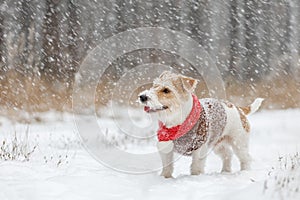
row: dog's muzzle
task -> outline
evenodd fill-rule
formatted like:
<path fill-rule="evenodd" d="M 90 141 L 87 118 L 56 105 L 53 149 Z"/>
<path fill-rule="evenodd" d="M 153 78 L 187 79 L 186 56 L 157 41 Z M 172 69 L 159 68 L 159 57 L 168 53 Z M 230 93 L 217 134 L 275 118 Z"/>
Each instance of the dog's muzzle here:
<path fill-rule="evenodd" d="M 144 109 L 145 112 L 150 113 L 164 110 L 168 109 L 168 106 L 163 106 L 159 108 L 154 109 L 149 107 L 150 106 L 145 106 Z"/>
<path fill-rule="evenodd" d="M 138 100 L 140 103 L 144 105 L 144 111 L 148 113 L 151 113 L 159 111 L 168 109 L 168 106 L 161 105 L 152 107 L 151 105 L 147 105 L 150 103 L 151 98 L 144 92 L 142 93 L 138 96 Z"/>

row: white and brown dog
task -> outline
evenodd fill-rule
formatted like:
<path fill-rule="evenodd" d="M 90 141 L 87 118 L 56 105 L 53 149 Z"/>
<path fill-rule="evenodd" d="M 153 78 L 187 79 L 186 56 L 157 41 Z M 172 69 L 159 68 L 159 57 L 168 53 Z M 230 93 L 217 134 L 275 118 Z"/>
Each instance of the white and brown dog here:
<path fill-rule="evenodd" d="M 226 101 L 209 98 L 199 100 L 193 93 L 197 83 L 195 79 L 167 71 L 160 74 L 159 78 L 155 79 L 151 88 L 140 93 L 139 100 L 144 106 L 144 110 L 149 113 L 157 113 L 159 120 L 159 129 L 157 133 L 159 142 L 157 146 L 161 156 L 163 166 L 163 170 L 161 175 L 167 178 L 172 177 L 173 167 L 173 152 L 192 156 L 191 175 L 197 175 L 204 172 L 205 160 L 210 149 L 220 156 L 223 162 L 222 172 L 231 172 L 232 149 L 240 161 L 241 170 L 249 169 L 251 160 L 248 148 L 250 127 L 246 115 L 256 112 L 264 99 L 258 98 L 250 105 L 246 107 L 238 107 Z"/>

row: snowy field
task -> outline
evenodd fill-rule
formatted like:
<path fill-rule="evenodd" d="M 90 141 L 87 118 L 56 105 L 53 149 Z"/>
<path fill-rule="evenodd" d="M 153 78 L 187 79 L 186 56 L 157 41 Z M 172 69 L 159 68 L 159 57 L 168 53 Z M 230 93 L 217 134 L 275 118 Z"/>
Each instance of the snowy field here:
<path fill-rule="evenodd" d="M 35 147 L 34 151 L 29 157 L 29 161 L 25 161 L 21 155 L 16 155 L 15 161 L 0 159 L 0 200 L 35 200 L 62 199 L 66 200 L 119 199 L 125 200 L 138 199 L 179 199 L 200 200 L 242 199 L 246 200 L 261 199 L 300 199 L 300 155 L 296 154 L 300 147 L 300 109 L 279 111 L 260 111 L 249 118 L 252 125 L 250 152 L 253 158 L 252 170 L 240 172 L 238 168 L 238 163 L 236 157 L 233 162 L 233 174 L 220 174 L 221 162 L 218 157 L 211 153 L 206 167 L 206 174 L 195 176 L 189 176 L 190 157 L 183 157 L 175 163 L 174 179 L 165 179 L 159 176 L 159 172 L 141 175 L 135 175 L 118 172 L 103 166 L 92 158 L 81 146 L 76 132 L 76 128 L 71 114 L 62 114 L 51 112 L 42 115 L 42 122 L 33 123 L 29 125 L 18 123 L 13 123 L 4 117 L 0 118 L 0 131 L 1 152 L 5 146 L 9 149 L 9 144 L 13 141 L 19 145 L 23 144 L 22 151 L 29 152 Z M 14 131 L 16 133 L 17 141 L 13 140 Z M 149 141 L 149 149 L 153 148 L 153 144 Z"/>

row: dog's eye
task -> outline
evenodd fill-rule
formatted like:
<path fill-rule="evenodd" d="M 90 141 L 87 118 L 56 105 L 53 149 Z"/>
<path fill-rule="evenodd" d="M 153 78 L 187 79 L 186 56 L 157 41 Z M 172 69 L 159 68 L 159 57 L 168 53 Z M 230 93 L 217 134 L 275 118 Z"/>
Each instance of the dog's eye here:
<path fill-rule="evenodd" d="M 166 94 L 170 93 L 170 90 L 167 88 L 165 88 L 161 91 Z"/>

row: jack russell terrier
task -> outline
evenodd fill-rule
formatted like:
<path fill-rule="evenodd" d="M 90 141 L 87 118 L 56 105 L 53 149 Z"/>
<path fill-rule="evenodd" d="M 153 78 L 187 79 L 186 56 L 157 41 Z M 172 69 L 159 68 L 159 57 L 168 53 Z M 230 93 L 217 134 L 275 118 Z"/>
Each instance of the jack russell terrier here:
<path fill-rule="evenodd" d="M 139 98 L 140 103 L 144 105 L 145 112 L 150 113 L 157 113 L 159 121 L 159 128 L 157 132 L 158 142 L 157 146 L 162 160 L 163 168 L 161 175 L 167 178 L 172 177 L 173 169 L 173 151 L 185 155 L 192 155 L 191 174 L 196 175 L 204 172 L 205 161 L 208 153 L 212 148 L 216 154 L 220 156 L 223 162 L 222 172 L 231 172 L 232 149 L 239 159 L 241 170 L 246 170 L 250 168 L 251 158 L 249 154 L 249 138 L 250 126 L 246 116 L 256 112 L 259 108 L 263 100 L 262 98 L 258 98 L 250 105 L 246 107 L 239 107 L 227 101 L 210 98 L 198 99 L 193 93 L 197 84 L 197 80 L 184 76 L 165 71 L 156 79 L 155 79 L 151 88 L 140 93 Z"/>

